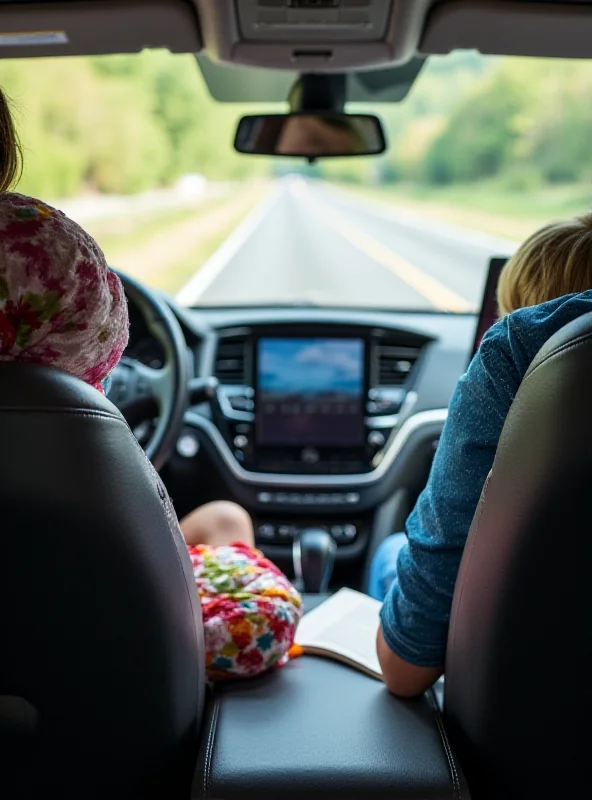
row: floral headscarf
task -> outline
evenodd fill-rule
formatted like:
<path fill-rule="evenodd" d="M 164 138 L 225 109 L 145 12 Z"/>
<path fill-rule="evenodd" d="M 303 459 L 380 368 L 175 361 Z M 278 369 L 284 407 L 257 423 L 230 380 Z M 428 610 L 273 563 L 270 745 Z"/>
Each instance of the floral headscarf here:
<path fill-rule="evenodd" d="M 101 390 L 101 384 L 117 364 L 128 342 L 128 316 L 126 299 L 120 279 L 108 268 L 103 254 L 95 241 L 78 225 L 63 214 L 38 200 L 14 193 L 0 193 L 0 361 L 18 361 L 42 364 L 58 368 L 78 377 Z"/>

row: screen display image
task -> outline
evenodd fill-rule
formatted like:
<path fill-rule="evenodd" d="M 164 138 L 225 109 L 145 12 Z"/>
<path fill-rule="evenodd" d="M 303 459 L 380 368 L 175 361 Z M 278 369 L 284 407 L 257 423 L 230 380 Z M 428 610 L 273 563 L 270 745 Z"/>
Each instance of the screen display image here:
<path fill-rule="evenodd" d="M 508 259 L 503 258 L 493 258 L 490 262 L 489 270 L 480 314 L 478 322 L 475 340 L 471 356 L 471 360 L 477 351 L 485 334 L 489 329 L 499 318 L 499 311 L 497 301 L 497 289 L 501 273 Z"/>
<path fill-rule="evenodd" d="M 261 446 L 281 446 L 354 447 L 362 445 L 364 436 L 365 380 L 365 345 L 363 340 L 330 338 L 263 338 L 258 342 L 257 393 L 257 439 Z"/>

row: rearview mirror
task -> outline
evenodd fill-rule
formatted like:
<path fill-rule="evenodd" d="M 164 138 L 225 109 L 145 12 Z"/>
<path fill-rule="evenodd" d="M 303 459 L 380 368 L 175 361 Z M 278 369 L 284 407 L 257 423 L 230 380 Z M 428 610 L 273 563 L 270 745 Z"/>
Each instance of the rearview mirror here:
<path fill-rule="evenodd" d="M 257 155 L 303 157 L 312 161 L 318 158 L 372 155 L 379 155 L 386 150 L 386 140 L 380 119 L 371 115 L 354 115 L 332 112 L 296 113 L 280 115 L 257 115 L 243 117 L 239 123 L 235 140 L 235 149 L 240 153 Z"/>

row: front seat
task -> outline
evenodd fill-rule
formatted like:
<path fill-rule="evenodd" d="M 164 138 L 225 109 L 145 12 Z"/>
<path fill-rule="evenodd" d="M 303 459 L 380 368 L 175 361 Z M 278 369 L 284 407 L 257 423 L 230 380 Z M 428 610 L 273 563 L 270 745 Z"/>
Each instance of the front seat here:
<path fill-rule="evenodd" d="M 556 797 L 566 800 L 590 794 L 589 757 L 585 750 L 590 741 L 592 645 L 592 314 L 587 314 L 565 327 L 549 340 L 530 366 L 506 421 L 491 474 L 482 493 L 463 558 L 455 592 L 448 640 L 444 707 L 447 728 L 467 776 L 473 800 L 503 800 Z"/>
<path fill-rule="evenodd" d="M 204 654 L 199 603 L 187 555 L 166 491 L 117 409 L 94 389 L 66 374 L 37 365 L 0 364 L 0 765 L 0 796 L 8 798 L 185 798 L 189 796 L 204 694 Z"/>

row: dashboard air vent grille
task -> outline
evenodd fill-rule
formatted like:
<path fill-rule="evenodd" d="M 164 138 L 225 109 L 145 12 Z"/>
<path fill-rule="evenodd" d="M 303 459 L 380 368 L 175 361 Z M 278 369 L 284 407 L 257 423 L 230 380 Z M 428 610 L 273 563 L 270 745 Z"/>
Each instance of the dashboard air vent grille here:
<path fill-rule="evenodd" d="M 389 343 L 377 343 L 376 348 L 376 385 L 381 386 L 400 386 L 406 383 L 418 360 L 420 353 L 420 347 L 400 346 Z"/>
<path fill-rule="evenodd" d="M 249 338 L 248 333 L 242 333 L 222 335 L 218 344 L 215 363 L 215 375 L 222 385 L 230 385 L 241 386 L 248 385 L 249 353 L 250 355 Z"/>

